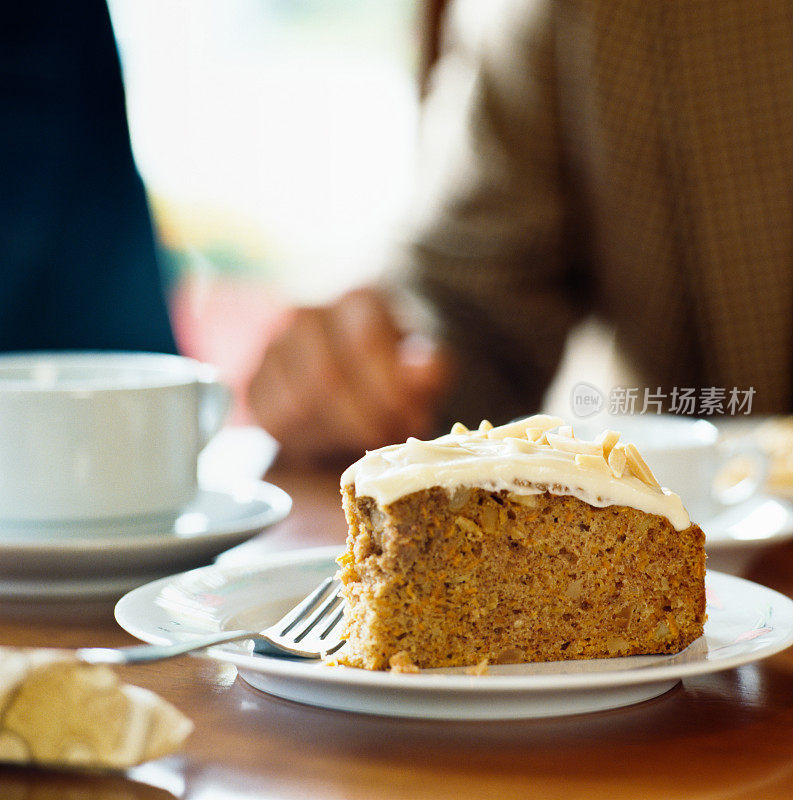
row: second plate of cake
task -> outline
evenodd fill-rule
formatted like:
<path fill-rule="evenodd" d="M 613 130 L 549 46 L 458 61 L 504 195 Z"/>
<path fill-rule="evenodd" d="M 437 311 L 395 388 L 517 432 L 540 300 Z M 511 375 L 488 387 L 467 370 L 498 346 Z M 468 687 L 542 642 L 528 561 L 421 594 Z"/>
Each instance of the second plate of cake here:
<path fill-rule="evenodd" d="M 772 655 L 793 644 L 793 601 L 775 591 L 735 576 L 709 572 L 706 579 L 708 619 L 704 635 L 680 654 L 490 666 L 483 675 L 468 674 L 465 669 L 423 670 L 416 675 L 374 671 L 253 655 L 245 642 L 212 648 L 208 656 L 237 666 L 243 679 L 256 688 L 276 696 L 311 705 L 341 710 L 398 717 L 474 720 L 549 717 L 590 712 L 622 707 L 661 695 L 686 678 L 734 668 Z M 335 573 L 338 547 L 278 553 L 255 565 L 206 567 L 160 580 L 132 591 L 119 602 L 115 614 L 122 627 L 145 642 L 166 643 L 221 629 L 262 628 L 270 624 L 327 575 Z"/>

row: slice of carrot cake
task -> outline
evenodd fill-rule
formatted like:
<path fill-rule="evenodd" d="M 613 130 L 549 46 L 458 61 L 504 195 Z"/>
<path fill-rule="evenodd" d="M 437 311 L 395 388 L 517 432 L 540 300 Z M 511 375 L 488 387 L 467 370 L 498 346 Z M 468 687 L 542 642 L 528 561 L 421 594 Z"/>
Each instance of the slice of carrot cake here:
<path fill-rule="evenodd" d="M 660 486 L 633 444 L 620 444 L 618 434 L 607 430 L 594 442 L 580 440 L 557 418 L 539 415 L 495 428 L 486 421 L 474 432 L 457 423 L 449 434 L 430 441 L 415 440 L 369 452 L 344 472 L 341 483 L 349 531 L 346 551 L 339 559 L 346 609 L 347 642 L 340 658 L 343 663 L 369 669 L 458 666 L 679 652 L 702 634 L 705 615 L 703 531 L 691 522 L 679 496 Z"/>

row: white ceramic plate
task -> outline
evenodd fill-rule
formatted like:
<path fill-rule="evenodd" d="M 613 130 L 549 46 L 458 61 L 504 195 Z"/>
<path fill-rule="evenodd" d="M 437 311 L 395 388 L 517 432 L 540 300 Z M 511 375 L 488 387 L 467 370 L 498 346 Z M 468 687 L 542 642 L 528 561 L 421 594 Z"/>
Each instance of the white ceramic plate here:
<path fill-rule="evenodd" d="M 286 517 L 291 509 L 291 499 L 284 491 L 268 483 L 248 480 L 240 483 L 233 488 L 201 489 L 198 495 L 169 528 L 153 533 L 124 535 L 123 527 L 105 536 L 81 536 L 79 528 L 57 531 L 45 537 L 33 536 L 16 540 L 0 539 L 0 596 L 37 597 L 36 586 L 45 591 L 45 583 L 58 594 L 73 596 L 82 594 L 94 596 L 91 585 L 123 585 L 122 577 L 141 576 L 136 585 L 159 576 L 207 562 L 222 551 L 245 540 Z"/>
<path fill-rule="evenodd" d="M 678 655 L 495 666 L 485 676 L 470 676 L 462 669 L 426 670 L 418 674 L 394 674 L 253 655 L 243 643 L 209 649 L 208 656 L 236 665 L 245 681 L 265 692 L 302 703 L 347 711 L 403 717 L 455 719 L 505 719 L 564 715 L 621 707 L 660 695 L 686 677 L 728 669 L 770 656 L 793 644 L 793 602 L 777 592 L 733 576 L 709 572 L 707 579 L 709 617 L 704 636 Z M 256 565 L 229 567 L 213 566 L 166 578 L 132 591 L 116 605 L 116 618 L 122 627 L 144 641 L 164 643 L 219 629 L 262 628 L 275 620 L 335 568 L 336 547 L 278 553 Z"/>

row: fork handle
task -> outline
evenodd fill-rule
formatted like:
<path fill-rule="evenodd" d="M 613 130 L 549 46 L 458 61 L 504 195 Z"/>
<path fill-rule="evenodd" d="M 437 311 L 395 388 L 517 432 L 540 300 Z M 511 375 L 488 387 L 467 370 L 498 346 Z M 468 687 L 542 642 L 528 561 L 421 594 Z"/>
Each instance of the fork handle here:
<path fill-rule="evenodd" d="M 119 648 L 108 648 L 94 647 L 76 649 L 75 654 L 80 661 L 93 664 L 105 664 L 128 665 L 154 662 L 178 656 L 212 646 L 243 639 L 258 638 L 258 633 L 245 630 L 236 630 L 215 633 L 165 645 L 148 644 Z"/>

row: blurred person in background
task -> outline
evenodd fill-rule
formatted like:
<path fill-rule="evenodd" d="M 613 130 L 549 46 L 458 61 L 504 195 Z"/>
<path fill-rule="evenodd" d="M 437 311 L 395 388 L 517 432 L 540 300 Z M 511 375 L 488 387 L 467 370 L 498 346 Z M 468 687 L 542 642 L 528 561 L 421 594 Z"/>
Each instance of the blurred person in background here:
<path fill-rule="evenodd" d="M 132 158 L 119 62 L 107 7 L 102 0 L 82 0 L 76 3 L 35 0 L 7 7 L 0 30 L 0 245 L 2 249 L 0 296 L 0 351 L 67 349 L 113 349 L 175 352 L 145 193 Z"/>
<path fill-rule="evenodd" d="M 792 410 L 793 320 L 793 5 L 781 0 L 705 0 L 696 3 L 511 0 L 492 25 L 467 37 L 452 30 L 425 107 L 425 153 L 414 217 L 379 286 L 358 289 L 323 307 L 294 309 L 290 324 L 269 344 L 248 395 L 259 422 L 282 442 L 282 457 L 298 460 L 356 456 L 366 448 L 440 432 L 457 419 L 474 426 L 483 416 L 497 423 L 536 410 L 559 362 L 568 331 L 585 316 L 596 315 L 613 326 L 621 352 L 646 385 L 669 393 L 673 387 L 753 387 L 756 412 Z"/>

